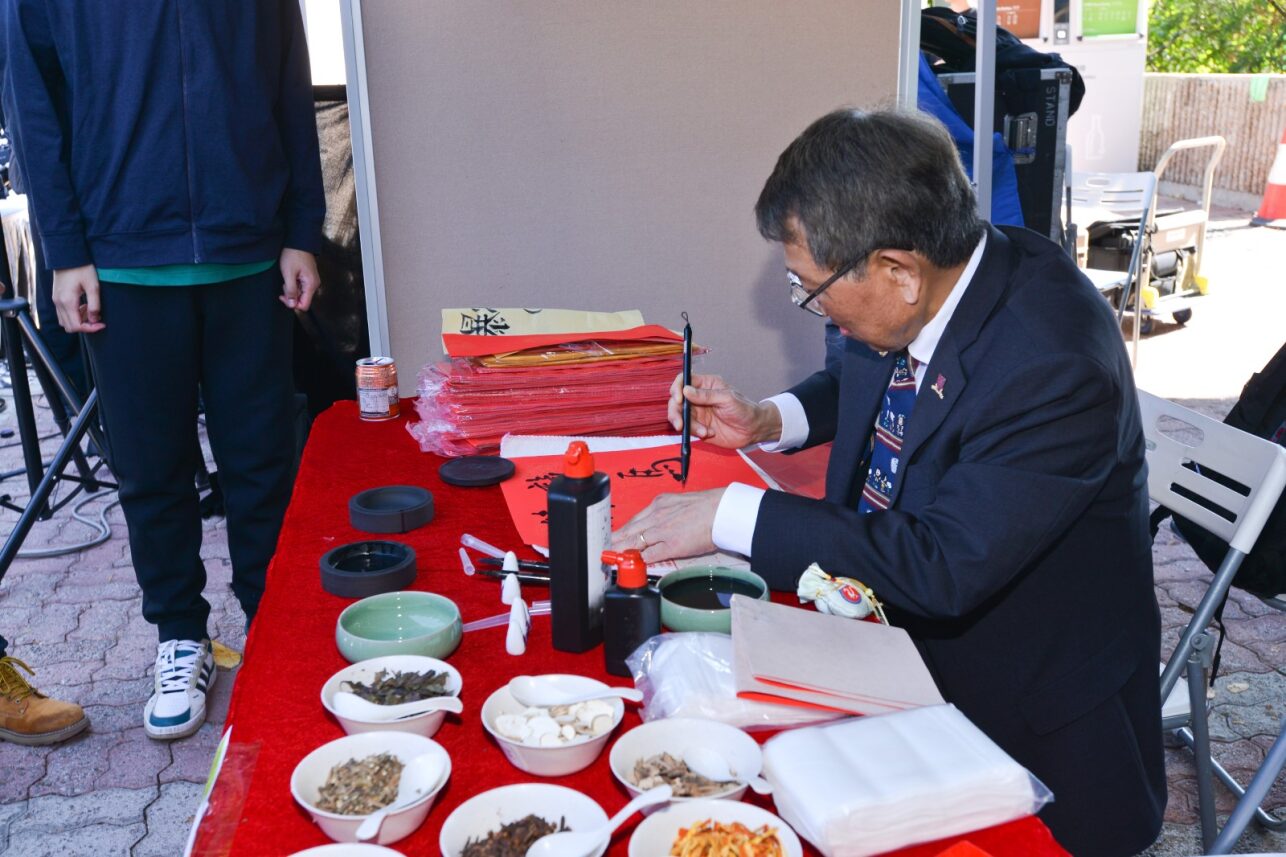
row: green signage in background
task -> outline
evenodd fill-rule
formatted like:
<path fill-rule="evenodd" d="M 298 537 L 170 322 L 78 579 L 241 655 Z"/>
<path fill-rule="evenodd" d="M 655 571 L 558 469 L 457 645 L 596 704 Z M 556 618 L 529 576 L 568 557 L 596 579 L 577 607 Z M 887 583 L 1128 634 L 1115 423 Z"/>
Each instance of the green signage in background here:
<path fill-rule="evenodd" d="M 1082 32 L 1084 37 L 1089 38 L 1105 36 L 1130 35 L 1137 33 L 1137 25 L 1139 9 L 1137 0 L 1082 0 Z"/>

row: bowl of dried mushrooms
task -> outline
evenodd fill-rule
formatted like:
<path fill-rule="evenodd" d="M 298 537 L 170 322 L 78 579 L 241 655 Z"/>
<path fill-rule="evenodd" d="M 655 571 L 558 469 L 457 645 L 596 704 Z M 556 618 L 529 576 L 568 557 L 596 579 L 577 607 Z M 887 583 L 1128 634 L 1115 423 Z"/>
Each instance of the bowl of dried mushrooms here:
<path fill-rule="evenodd" d="M 647 722 L 623 734 L 612 748 L 609 758 L 611 771 L 632 797 L 661 784 L 669 784 L 673 790 L 672 803 L 698 799 L 740 799 L 747 789 L 743 779 L 759 775 L 762 767 L 762 753 L 757 742 L 740 729 L 717 721 L 694 718 L 669 718 Z M 683 760 L 683 751 L 690 747 L 706 747 L 722 755 L 742 781 L 712 781 L 692 771 Z M 660 809 L 663 805 L 643 809 L 644 815 Z"/>
<path fill-rule="evenodd" d="M 367 816 L 391 804 L 409 789 L 415 797 L 414 801 L 388 814 L 374 841 L 382 845 L 396 842 L 410 835 L 421 825 L 450 775 L 451 761 L 446 751 L 432 739 L 408 733 L 382 731 L 349 735 L 318 747 L 299 762 L 291 776 L 291 795 L 312 817 L 326 835 L 337 842 L 355 842 L 358 828 Z M 415 780 L 402 783 L 403 771 Z"/>
<path fill-rule="evenodd" d="M 508 761 L 520 770 L 540 776 L 561 776 L 582 770 L 594 762 L 604 749 L 612 732 L 624 718 L 624 704 L 620 698 L 599 699 L 547 708 L 525 706 L 516 700 L 506 686 L 501 686 L 485 701 L 480 712 L 484 727 L 496 740 Z M 583 685 L 586 691 L 608 688 L 606 684 L 586 677 L 568 676 Z"/>
<path fill-rule="evenodd" d="M 446 716 L 444 711 L 432 711 L 393 720 L 366 720 L 340 715 L 332 703 L 337 692 L 346 691 L 368 701 L 383 705 L 394 705 L 441 696 L 459 696 L 462 688 L 462 679 L 458 671 L 445 662 L 429 657 L 410 655 L 392 655 L 358 662 L 335 673 L 323 686 L 321 692 L 321 703 L 339 722 L 347 734 L 377 731 L 407 732 L 430 738 L 438 731 Z"/>

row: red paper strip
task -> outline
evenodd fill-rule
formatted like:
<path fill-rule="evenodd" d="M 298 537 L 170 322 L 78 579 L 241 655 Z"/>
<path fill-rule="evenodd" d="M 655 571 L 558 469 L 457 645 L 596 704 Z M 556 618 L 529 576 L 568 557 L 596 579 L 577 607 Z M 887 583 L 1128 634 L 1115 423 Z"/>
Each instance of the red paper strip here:
<path fill-rule="evenodd" d="M 516 336 L 443 333 L 442 338 L 444 351 L 451 357 L 476 357 L 584 341 L 639 341 L 682 342 L 682 336 L 660 325 L 645 325 L 624 330 L 571 333 L 515 335 Z"/>
<path fill-rule="evenodd" d="M 643 449 L 594 454 L 595 470 L 610 474 L 611 480 L 613 530 L 622 526 L 662 493 L 685 493 L 725 487 L 733 481 L 764 488 L 768 487 L 750 465 L 736 452 L 701 443 L 693 443 L 687 486 L 679 481 L 680 465 L 680 449 L 678 444 Z M 516 474 L 501 485 L 511 515 L 523 541 L 528 544 L 547 545 L 547 491 L 550 480 L 563 471 L 563 456 L 515 457 Z"/>

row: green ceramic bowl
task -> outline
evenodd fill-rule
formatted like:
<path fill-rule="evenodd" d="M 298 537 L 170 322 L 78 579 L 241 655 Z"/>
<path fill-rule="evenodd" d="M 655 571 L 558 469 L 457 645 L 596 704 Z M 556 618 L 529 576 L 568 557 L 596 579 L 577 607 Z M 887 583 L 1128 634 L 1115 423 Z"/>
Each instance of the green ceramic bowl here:
<path fill-rule="evenodd" d="M 441 595 L 418 591 L 397 591 L 370 596 L 347 607 L 340 615 L 336 625 L 336 641 L 341 654 L 351 662 L 390 655 L 418 655 L 444 659 L 456 649 L 462 638 L 461 614 L 454 603 Z"/>
<path fill-rule="evenodd" d="M 731 625 L 730 597 L 733 593 L 768 600 L 768 586 L 762 578 L 749 570 L 710 566 L 694 566 L 677 570 L 663 576 L 658 583 L 661 599 L 661 619 L 664 626 L 674 631 L 700 631 L 730 633 Z"/>

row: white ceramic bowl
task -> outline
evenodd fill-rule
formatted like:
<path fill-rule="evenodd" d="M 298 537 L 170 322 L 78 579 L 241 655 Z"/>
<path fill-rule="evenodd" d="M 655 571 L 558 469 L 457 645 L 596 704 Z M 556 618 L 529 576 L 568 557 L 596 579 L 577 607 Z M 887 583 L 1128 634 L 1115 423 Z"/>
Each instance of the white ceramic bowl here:
<path fill-rule="evenodd" d="M 388 752 L 404 763 L 423 754 L 428 754 L 437 759 L 442 771 L 435 787 L 416 802 L 387 816 L 374 842 L 384 845 L 399 841 L 414 832 L 425 819 L 437 796 L 450 777 L 451 761 L 446 751 L 433 740 L 408 733 L 383 731 L 350 735 L 325 744 L 310 753 L 299 762 L 291 776 L 291 792 L 296 802 L 306 809 L 325 834 L 337 842 L 351 843 L 356 841 L 356 831 L 366 816 L 342 815 L 321 810 L 314 805 L 332 767 L 350 760 Z"/>
<path fill-rule="evenodd" d="M 776 815 L 752 805 L 736 801 L 700 799 L 671 804 L 666 810 L 648 816 L 636 828 L 629 842 L 628 857 L 662 857 L 669 854 L 671 847 L 681 828 L 709 818 L 724 823 L 740 822 L 753 830 L 765 824 L 775 827 L 786 857 L 803 857 L 803 848 L 796 834 Z"/>
<path fill-rule="evenodd" d="M 540 783 L 529 783 L 501 787 L 484 792 L 464 802 L 447 818 L 440 831 L 439 846 L 442 857 L 459 857 L 468 841 L 482 839 L 502 826 L 534 814 L 554 824 L 564 818 L 569 829 L 576 831 L 590 831 L 607 823 L 607 815 L 595 801 L 581 793 L 565 787 Z M 601 857 L 607 849 L 605 844 L 586 857 Z"/>
<path fill-rule="evenodd" d="M 740 729 L 717 721 L 693 718 L 671 718 L 647 722 L 623 734 L 614 745 L 609 756 L 611 769 L 615 777 L 629 791 L 631 798 L 643 792 L 633 782 L 632 775 L 636 761 L 666 752 L 679 759 L 686 747 L 705 747 L 720 753 L 729 763 L 735 772 L 747 778 L 759 775 L 762 768 L 762 752 L 756 741 Z M 740 800 L 748 787 L 741 785 L 702 798 L 674 797 L 671 802 L 690 802 L 694 800 L 715 799 Z M 643 810 L 644 815 L 660 811 L 666 805 L 660 804 Z"/>
<path fill-rule="evenodd" d="M 368 844 L 346 843 L 335 843 L 330 845 L 319 846 L 294 853 L 290 857 L 405 857 L 400 852 L 380 846 Z"/>
<path fill-rule="evenodd" d="M 395 721 L 371 721 L 345 717 L 337 713 L 333 705 L 334 695 L 341 690 L 341 682 L 358 681 L 369 684 L 380 670 L 423 673 L 429 670 L 448 673 L 446 685 L 452 696 L 459 697 L 462 687 L 462 678 L 457 670 L 445 662 L 429 657 L 413 655 L 391 655 L 361 661 L 337 672 L 322 686 L 321 703 L 339 722 L 348 735 L 376 731 L 394 731 L 421 735 L 430 739 L 438 730 L 446 717 L 445 711 L 428 712 Z"/>
<path fill-rule="evenodd" d="M 495 739 L 511 764 L 523 771 L 540 776 L 562 776 L 582 770 L 593 763 L 605 747 L 612 733 L 621 722 L 624 714 L 624 705 L 620 698 L 610 698 L 603 700 L 613 707 L 612 727 L 600 736 L 583 738 L 555 747 L 541 747 L 528 745 L 503 736 L 496 731 L 494 725 L 496 718 L 505 714 L 520 714 L 526 707 L 514 699 L 505 685 L 489 696 L 480 711 L 484 727 Z M 566 676 L 583 682 L 587 690 L 609 687 L 603 683 L 586 677 Z"/>

